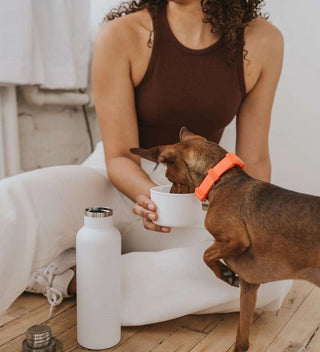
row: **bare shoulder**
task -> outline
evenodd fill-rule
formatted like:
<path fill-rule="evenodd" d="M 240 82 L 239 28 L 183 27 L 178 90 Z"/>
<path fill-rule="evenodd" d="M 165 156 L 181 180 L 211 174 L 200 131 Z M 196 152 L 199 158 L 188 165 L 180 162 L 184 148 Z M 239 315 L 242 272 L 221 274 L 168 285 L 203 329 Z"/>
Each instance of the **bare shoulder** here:
<path fill-rule="evenodd" d="M 282 34 L 278 28 L 271 23 L 264 19 L 260 18 L 256 18 L 250 22 L 246 29 L 245 36 L 246 45 L 248 51 L 253 50 L 267 56 L 277 54 L 281 55 L 283 51 L 284 42 Z"/>
<path fill-rule="evenodd" d="M 263 71 L 280 71 L 282 66 L 283 52 L 283 38 L 279 29 L 269 22 L 261 18 L 256 18 L 250 22 L 245 31 L 245 48 L 246 54 L 244 62 L 245 81 L 246 81 L 247 92 L 251 91 L 255 86 Z M 276 73 L 272 76 L 277 77 Z"/>
<path fill-rule="evenodd" d="M 141 39 L 141 34 L 151 29 L 152 25 L 152 20 L 146 9 L 131 14 L 103 23 L 100 28 L 95 38 L 95 42 L 94 43 L 95 47 L 102 47 L 107 50 L 111 48 L 118 52 L 120 51 L 130 53 L 138 44 Z"/>

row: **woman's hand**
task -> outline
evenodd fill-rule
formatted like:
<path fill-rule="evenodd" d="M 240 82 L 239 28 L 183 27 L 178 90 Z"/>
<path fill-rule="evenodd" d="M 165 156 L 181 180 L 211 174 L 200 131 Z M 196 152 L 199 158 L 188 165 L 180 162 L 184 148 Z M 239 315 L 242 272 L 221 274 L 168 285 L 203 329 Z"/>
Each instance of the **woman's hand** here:
<path fill-rule="evenodd" d="M 150 230 L 167 233 L 170 232 L 171 228 L 169 227 L 160 226 L 153 223 L 154 222 L 152 221 L 157 219 L 156 209 L 156 205 L 147 195 L 143 194 L 142 194 L 136 197 L 136 203 L 133 207 L 132 209 L 133 213 L 142 217 L 143 217 L 143 224 L 145 228 Z"/>

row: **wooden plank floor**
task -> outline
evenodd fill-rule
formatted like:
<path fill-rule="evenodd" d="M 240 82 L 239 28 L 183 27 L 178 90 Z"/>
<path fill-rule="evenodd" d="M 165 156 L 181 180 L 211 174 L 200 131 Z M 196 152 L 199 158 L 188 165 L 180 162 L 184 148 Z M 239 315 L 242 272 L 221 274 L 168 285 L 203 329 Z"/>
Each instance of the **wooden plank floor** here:
<path fill-rule="evenodd" d="M 190 352 L 232 352 L 234 344 L 238 318 L 238 313 L 221 314 L 190 315 L 160 323 L 131 327 L 122 327 L 122 336 L 119 344 L 104 351 L 129 352 Z M 306 282 L 296 281 L 292 289 L 286 298 L 280 310 L 273 312 L 256 312 L 251 332 L 251 343 L 250 352 L 320 352 L 320 289 Z M 26 329 L 31 325 L 46 322 L 51 326 L 54 336 L 62 341 L 64 345 L 64 351 L 87 351 L 76 344 L 76 303 L 74 298 L 65 300 L 62 304 L 54 309 L 52 318 L 48 321 L 48 305 L 45 297 L 33 294 L 23 293 L 4 315 L 0 317 L 0 352 L 16 352 L 21 351 L 21 344 L 25 336 Z"/>

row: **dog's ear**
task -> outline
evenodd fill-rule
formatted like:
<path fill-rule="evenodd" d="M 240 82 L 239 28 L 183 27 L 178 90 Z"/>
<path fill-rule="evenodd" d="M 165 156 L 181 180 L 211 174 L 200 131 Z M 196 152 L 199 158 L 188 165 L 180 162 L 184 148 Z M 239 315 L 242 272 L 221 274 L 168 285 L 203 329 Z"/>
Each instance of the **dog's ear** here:
<path fill-rule="evenodd" d="M 142 148 L 130 148 L 130 152 L 139 156 L 146 159 L 157 162 L 160 154 L 161 153 L 161 149 L 160 146 L 156 146 L 158 147 L 153 147 L 148 149 Z"/>
<path fill-rule="evenodd" d="M 173 162 L 176 158 L 176 154 L 174 150 L 168 146 L 158 146 L 147 149 L 143 148 L 130 148 L 130 152 L 134 154 L 138 155 L 143 158 L 156 162 L 167 163 Z"/>
<path fill-rule="evenodd" d="M 181 128 L 179 134 L 180 141 L 181 141 L 192 138 L 202 139 L 206 141 L 207 140 L 206 138 L 195 134 L 190 131 L 185 127 L 185 126 Z"/>
<path fill-rule="evenodd" d="M 194 134 L 190 131 L 184 126 L 180 129 L 179 135 L 180 141 L 181 141 L 189 137 L 195 136 L 195 134 Z"/>

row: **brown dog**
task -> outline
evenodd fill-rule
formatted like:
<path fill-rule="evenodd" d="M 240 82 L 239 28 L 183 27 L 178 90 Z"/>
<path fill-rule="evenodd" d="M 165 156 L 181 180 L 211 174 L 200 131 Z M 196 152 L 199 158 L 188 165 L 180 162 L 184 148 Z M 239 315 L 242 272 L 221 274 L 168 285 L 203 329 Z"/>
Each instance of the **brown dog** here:
<path fill-rule="evenodd" d="M 311 282 L 320 287 L 320 197 L 298 193 L 252 178 L 237 165 L 223 174 L 220 179 L 213 187 L 208 195 L 209 205 L 205 221 L 205 226 L 215 239 L 214 243 L 204 252 L 203 259 L 218 278 L 234 286 L 241 285 L 240 308 L 240 318 L 236 342 L 234 351 L 240 352 L 247 351 L 249 347 L 249 332 L 255 308 L 257 291 L 261 283 L 289 279 L 303 279 Z M 190 132 L 184 126 L 180 132 L 180 142 L 172 145 L 157 146 L 149 149 L 131 148 L 131 152 L 149 160 L 166 163 L 167 167 L 166 176 L 173 184 L 171 192 L 176 193 L 193 192 L 201 183 L 207 174 L 207 171 L 224 158 L 227 152 L 218 145 Z M 224 265 L 219 259 L 223 259 L 228 266 Z"/>

